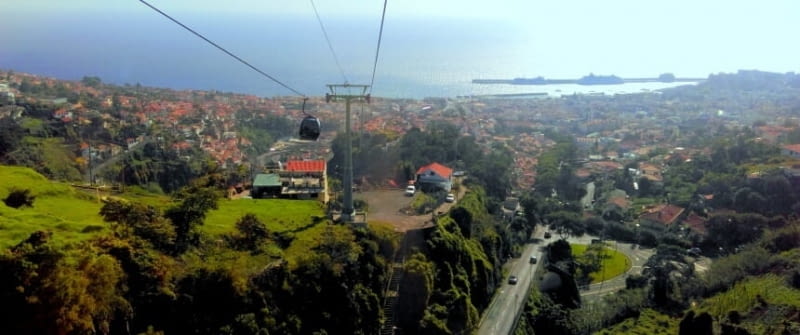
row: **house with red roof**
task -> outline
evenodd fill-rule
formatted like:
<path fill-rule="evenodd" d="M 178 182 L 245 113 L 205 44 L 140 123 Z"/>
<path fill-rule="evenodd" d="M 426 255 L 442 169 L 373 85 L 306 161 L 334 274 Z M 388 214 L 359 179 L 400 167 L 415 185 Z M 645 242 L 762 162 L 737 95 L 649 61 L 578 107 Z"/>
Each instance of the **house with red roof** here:
<path fill-rule="evenodd" d="M 329 199 L 327 185 L 327 176 L 326 172 L 327 168 L 325 160 L 288 160 L 278 172 L 278 176 L 281 186 L 280 196 L 287 198 L 307 199 L 316 198 L 326 204 Z"/>
<path fill-rule="evenodd" d="M 704 218 L 692 212 L 685 218 L 683 222 L 688 226 L 691 231 L 697 234 L 701 235 L 705 235 L 707 230 L 705 225 L 707 220 Z"/>
<path fill-rule="evenodd" d="M 452 187 L 452 177 L 453 169 L 436 162 L 418 168 L 416 174 L 415 183 L 421 190 L 429 190 L 442 189 L 449 192 Z"/>
<path fill-rule="evenodd" d="M 665 205 L 659 205 L 639 217 L 640 222 L 643 224 L 649 223 L 664 226 L 668 226 L 678 221 L 678 219 L 684 212 L 685 208 L 670 204 Z"/>
<path fill-rule="evenodd" d="M 782 148 L 782 154 L 789 157 L 796 158 L 800 159 L 800 144 L 793 144 L 789 145 L 784 145 Z"/>

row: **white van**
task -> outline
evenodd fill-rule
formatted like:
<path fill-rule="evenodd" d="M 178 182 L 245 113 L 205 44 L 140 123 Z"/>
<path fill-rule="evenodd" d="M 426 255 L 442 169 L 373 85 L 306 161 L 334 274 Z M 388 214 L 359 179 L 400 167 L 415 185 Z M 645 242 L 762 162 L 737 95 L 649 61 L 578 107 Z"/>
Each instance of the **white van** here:
<path fill-rule="evenodd" d="M 410 185 L 406 187 L 405 191 L 405 195 L 408 196 L 413 196 L 415 193 L 416 189 L 414 185 Z"/>

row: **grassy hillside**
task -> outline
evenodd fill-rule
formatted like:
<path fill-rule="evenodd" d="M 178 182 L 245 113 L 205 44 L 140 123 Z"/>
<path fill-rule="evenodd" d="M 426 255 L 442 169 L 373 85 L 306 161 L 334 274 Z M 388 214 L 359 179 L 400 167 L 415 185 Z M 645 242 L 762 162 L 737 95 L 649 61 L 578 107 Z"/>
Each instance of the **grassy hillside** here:
<path fill-rule="evenodd" d="M 10 208 L 0 201 L 0 248 L 5 248 L 16 244 L 38 230 L 49 230 L 54 232 L 54 239 L 60 243 L 76 242 L 90 237 L 96 232 L 107 231 L 108 224 L 104 222 L 99 214 L 102 203 L 98 199 L 98 195 L 76 189 L 64 183 L 50 181 L 40 174 L 29 168 L 13 166 L 0 166 L 0 199 L 5 199 L 12 189 L 29 189 L 36 198 L 32 208 Z M 201 231 L 213 238 L 235 231 L 235 222 L 246 213 L 253 213 L 273 232 L 288 232 L 296 234 L 313 227 L 323 221 L 324 210 L 320 202 L 278 199 L 258 200 L 245 199 L 239 200 L 223 200 L 219 201 L 217 210 L 210 211 Z M 136 201 L 163 209 L 170 205 L 171 199 L 165 195 L 149 194 L 133 187 L 130 192 L 116 196 L 132 201 Z"/>
<path fill-rule="evenodd" d="M 740 327 L 746 329 L 752 334 L 782 334 L 793 333 L 792 329 L 797 330 L 797 323 L 788 320 L 795 319 L 800 311 L 800 290 L 789 286 L 785 277 L 772 274 L 749 278 L 736 284 L 733 288 L 703 301 L 695 310 L 696 313 L 709 312 L 716 320 L 726 320 L 732 311 L 738 312 L 741 317 Z"/>
<path fill-rule="evenodd" d="M 10 166 L 0 166 L 0 199 L 5 199 L 13 188 L 28 189 L 36 198 L 31 208 L 10 208 L 0 201 L 0 248 L 4 248 L 14 245 L 29 236 L 32 232 L 43 229 L 52 231 L 54 240 L 58 243 L 66 243 L 79 241 L 91 236 L 96 232 L 105 230 L 106 225 L 98 214 L 101 204 L 94 195 L 75 190 L 67 184 L 51 181 L 29 168 Z"/>
<path fill-rule="evenodd" d="M 598 335 L 613 335 L 617 334 L 634 335 L 651 335 L 660 334 L 669 335 L 678 333 L 678 326 L 679 320 L 651 309 L 646 309 L 641 312 L 640 317 L 628 319 L 612 327 L 596 333 Z"/>

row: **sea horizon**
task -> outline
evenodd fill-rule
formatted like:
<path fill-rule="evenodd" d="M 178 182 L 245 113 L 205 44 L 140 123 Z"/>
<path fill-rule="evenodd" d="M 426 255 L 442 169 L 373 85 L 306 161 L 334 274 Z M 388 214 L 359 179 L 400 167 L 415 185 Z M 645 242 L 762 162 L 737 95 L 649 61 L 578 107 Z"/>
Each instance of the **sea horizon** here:
<path fill-rule="evenodd" d="M 147 12 L 134 15 L 95 20 L 85 24 L 78 17 L 54 16 L 45 27 L 23 22 L 10 23 L 27 29 L 26 39 L 0 36 L 0 68 L 67 80 L 79 80 L 85 76 L 97 76 L 107 83 L 122 85 L 128 84 L 182 90 L 211 90 L 269 97 L 295 95 L 291 91 L 271 81 L 160 16 Z M 697 72 L 680 73 L 672 69 L 628 70 L 562 66 L 541 67 L 538 60 L 543 52 L 530 42 L 535 37 L 520 33 L 501 33 L 495 28 L 503 22 L 434 22 L 406 20 L 387 23 L 371 95 L 390 98 L 414 98 L 546 93 L 550 96 L 598 93 L 610 94 L 643 92 L 684 85 L 688 83 L 635 83 L 615 85 L 551 85 L 543 86 L 488 84 L 473 84 L 472 79 L 491 78 L 511 79 L 519 77 L 578 78 L 590 74 L 626 77 L 655 77 L 668 71 L 679 77 L 708 77 Z M 337 67 L 317 24 L 310 18 L 273 18 L 264 22 L 249 18 L 223 16 L 207 22 L 196 16 L 185 20 L 187 24 L 207 33 L 208 37 L 302 94 L 310 96 L 325 96 L 328 84 L 369 84 L 375 53 L 375 39 L 377 32 L 360 28 L 377 26 L 377 22 L 366 20 L 330 20 L 328 31 L 342 68 Z M 509 32 L 519 31 L 519 27 L 507 26 Z M 106 29 L 97 30 L 98 20 Z"/>

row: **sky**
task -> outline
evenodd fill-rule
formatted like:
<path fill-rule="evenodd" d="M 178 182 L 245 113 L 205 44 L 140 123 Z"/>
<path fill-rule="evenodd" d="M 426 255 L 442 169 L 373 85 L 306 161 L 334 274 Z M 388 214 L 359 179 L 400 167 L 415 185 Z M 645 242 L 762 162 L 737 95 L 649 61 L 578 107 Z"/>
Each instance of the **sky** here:
<path fill-rule="evenodd" d="M 381 61 L 401 63 L 436 47 L 447 48 L 455 44 L 482 43 L 488 39 L 502 42 L 482 50 L 478 44 L 475 57 L 486 58 L 485 64 L 461 59 L 471 55 L 430 56 L 431 68 L 446 68 L 496 76 L 517 77 L 575 78 L 588 74 L 614 74 L 625 77 L 652 76 L 669 71 L 679 76 L 704 77 L 709 74 L 749 69 L 777 72 L 800 72 L 800 43 L 796 43 L 796 32 L 800 32 L 800 1 L 792 0 L 731 1 L 699 0 L 645 1 L 641 0 L 388 0 Z M 166 38 L 187 39 L 186 33 L 136 0 L 0 0 L 0 42 L 24 49 L 33 56 L 40 51 L 34 44 L 44 34 L 58 35 L 63 27 L 53 23 L 69 18 L 99 27 L 108 26 L 108 32 L 131 28 L 119 25 L 136 17 L 140 29 L 157 29 L 152 39 Z M 178 18 L 222 44 L 237 46 L 236 36 L 268 27 L 266 22 L 281 22 L 286 31 L 271 32 L 285 35 L 284 40 L 270 40 L 277 45 L 271 52 L 280 53 L 279 43 L 299 43 L 306 40 L 317 47 L 313 52 L 328 52 L 320 35 L 310 2 L 301 0 L 147 0 L 153 5 Z M 338 50 L 344 65 L 369 63 L 372 56 L 366 50 L 374 48 L 383 0 L 315 0 L 315 4 L 336 46 L 346 45 L 343 40 L 363 41 L 362 57 L 351 61 L 347 50 Z M 293 23 L 317 29 L 312 37 L 309 30 L 299 33 Z M 81 33 L 89 36 L 105 33 L 95 28 Z M 408 47 L 419 40 L 420 51 Z M 0 50 L 0 68 L 5 68 L 2 50 Z M 396 67 L 394 75 L 403 76 L 401 67 Z M 504 71 L 492 71 L 499 63 Z"/>

